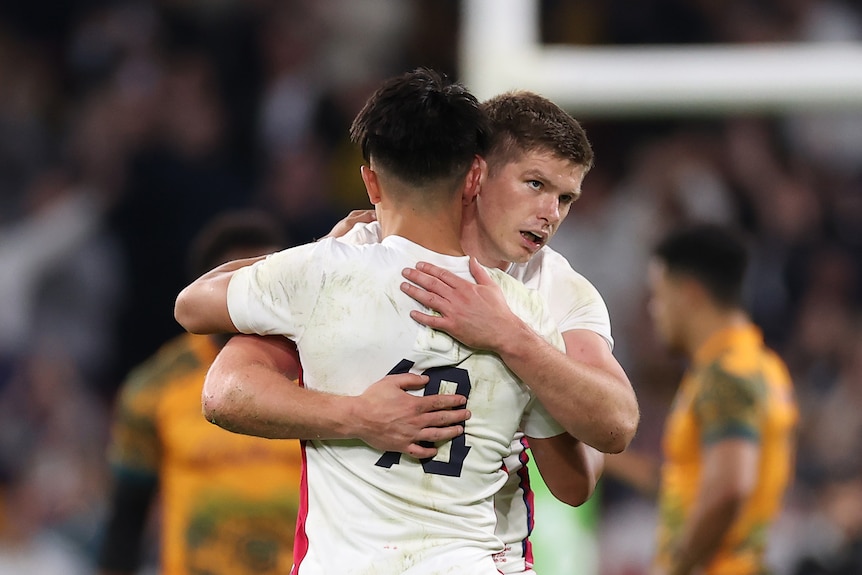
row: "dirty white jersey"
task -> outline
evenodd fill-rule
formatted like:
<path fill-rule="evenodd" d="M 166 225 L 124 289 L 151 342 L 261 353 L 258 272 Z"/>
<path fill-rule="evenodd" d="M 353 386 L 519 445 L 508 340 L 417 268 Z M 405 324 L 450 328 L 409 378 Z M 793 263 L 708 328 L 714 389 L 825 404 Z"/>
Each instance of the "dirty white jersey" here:
<path fill-rule="evenodd" d="M 430 382 L 420 393 L 462 393 L 472 414 L 461 436 L 441 445 L 436 458 L 420 461 L 399 453 L 378 451 L 357 440 L 303 441 L 304 459 L 301 506 L 295 548 L 293 575 L 371 574 L 384 575 L 497 574 L 494 556 L 505 548 L 495 531 L 497 521 L 493 498 L 509 477 L 501 462 L 509 455 L 511 440 L 520 426 L 531 436 L 553 437 L 563 429 L 546 414 L 526 386 L 507 369 L 497 355 L 468 348 L 443 333 L 425 327 L 408 317 L 411 310 L 429 311 L 400 290 L 402 269 L 422 260 L 441 266 L 464 278 L 471 279 L 467 257 L 442 256 L 396 235 L 377 244 L 355 245 L 331 239 L 282 251 L 234 273 L 228 288 L 228 310 L 239 332 L 286 336 L 297 343 L 306 387 L 335 394 L 358 395 L 388 373 L 410 372 L 428 374 Z M 539 294 L 498 270 L 488 270 L 501 287 L 511 309 L 562 350 L 562 339 Z"/>
<path fill-rule="evenodd" d="M 538 292 L 548 305 L 552 317 L 557 323 L 560 332 L 585 328 L 599 334 L 613 347 L 608 310 L 598 290 L 583 276 L 574 270 L 566 259 L 548 246 L 544 246 L 527 263 L 510 265 L 507 273 Z M 506 575 L 532 573 L 533 557 L 529 539 L 533 524 L 533 495 L 530 485 L 527 463 L 526 441 L 522 428 L 517 431 L 511 445 L 510 454 L 504 459 L 504 466 L 510 474 L 507 480 L 495 497 L 497 520 L 496 532 L 504 544 L 504 551 L 496 555 L 497 568 Z M 357 224 L 341 241 L 360 244 L 380 242 L 380 224 L 373 222 L 369 224 Z"/>

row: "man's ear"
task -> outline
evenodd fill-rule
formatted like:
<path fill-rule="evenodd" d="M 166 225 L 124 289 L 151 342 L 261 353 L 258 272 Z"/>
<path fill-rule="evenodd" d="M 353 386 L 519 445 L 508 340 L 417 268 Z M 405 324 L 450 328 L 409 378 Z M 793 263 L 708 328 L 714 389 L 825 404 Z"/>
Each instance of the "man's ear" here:
<path fill-rule="evenodd" d="M 703 284 L 694 278 L 688 277 L 681 278 L 681 295 L 685 300 L 687 304 L 696 309 L 701 307 L 710 300 L 709 292 Z"/>
<path fill-rule="evenodd" d="M 378 176 L 376 172 L 370 167 L 366 165 L 362 165 L 360 169 L 362 179 L 364 183 L 371 204 L 376 205 L 381 201 L 380 188 Z"/>
<path fill-rule="evenodd" d="M 464 206 L 468 205 L 473 202 L 480 192 L 482 184 L 485 182 L 487 174 L 487 164 L 483 157 L 476 155 L 466 177 L 465 186 L 463 193 L 462 202 Z"/>

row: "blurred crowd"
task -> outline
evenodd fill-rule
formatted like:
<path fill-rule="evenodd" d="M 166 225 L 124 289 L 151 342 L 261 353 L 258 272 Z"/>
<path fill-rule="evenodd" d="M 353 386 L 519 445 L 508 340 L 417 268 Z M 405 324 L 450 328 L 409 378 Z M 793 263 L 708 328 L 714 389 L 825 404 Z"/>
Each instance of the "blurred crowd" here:
<path fill-rule="evenodd" d="M 359 156 L 346 139 L 350 120 L 380 79 L 422 64 L 457 76 L 458 1 L 450 0 L 33 0 L 0 2 L 0 471 L 5 495 L 0 513 L 0 573 L 20 555 L 39 554 L 46 573 L 88 573 L 102 522 L 108 477 L 104 448 L 115 393 L 126 372 L 179 330 L 171 315 L 174 296 L 189 278 L 185 255 L 192 236 L 216 214 L 238 207 L 261 207 L 278 217 L 293 244 L 318 239 L 351 209 L 369 207 L 358 174 Z M 644 119 L 582 118 L 598 157 L 581 196 L 552 245 L 599 288 L 610 310 L 617 355 L 637 389 L 643 415 L 637 446 L 657 451 L 662 421 L 682 367 L 655 342 L 645 310 L 645 265 L 652 241 L 674 225 L 696 218 L 736 223 L 750 233 L 755 256 L 748 291 L 751 314 L 793 371 L 802 412 L 796 479 L 772 554 L 780 574 L 817 574 L 860 548 L 862 528 L 862 102 L 859 110 L 788 115 Z M 545 41 L 584 44 L 862 41 L 862 3 L 857 0 L 641 0 L 544 0 L 542 24 Z M 602 493 L 602 558 L 607 575 L 638 573 L 651 547 L 651 507 L 621 486 L 608 484 Z"/>

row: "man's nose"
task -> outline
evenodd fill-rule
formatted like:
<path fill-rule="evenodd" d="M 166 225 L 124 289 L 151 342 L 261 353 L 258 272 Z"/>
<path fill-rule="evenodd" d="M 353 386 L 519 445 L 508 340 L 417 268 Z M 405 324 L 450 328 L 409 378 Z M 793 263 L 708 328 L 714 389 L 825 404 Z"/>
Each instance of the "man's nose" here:
<path fill-rule="evenodd" d="M 551 224 L 555 224 L 559 222 L 561 218 L 560 213 L 560 204 L 557 198 L 554 197 L 543 200 L 540 213 L 540 218 L 545 220 Z"/>

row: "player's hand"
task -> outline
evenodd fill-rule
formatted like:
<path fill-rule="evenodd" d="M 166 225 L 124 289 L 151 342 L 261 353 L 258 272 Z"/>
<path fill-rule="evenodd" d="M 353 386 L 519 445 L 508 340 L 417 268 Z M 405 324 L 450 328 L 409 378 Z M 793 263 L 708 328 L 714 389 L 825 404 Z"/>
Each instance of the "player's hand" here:
<path fill-rule="evenodd" d="M 477 283 L 470 282 L 443 268 L 424 262 L 419 262 L 415 268 L 406 268 L 402 273 L 411 283 L 405 282 L 401 284 L 401 290 L 420 303 L 440 314 L 439 316 L 412 310 L 411 317 L 419 323 L 445 332 L 466 345 L 474 348 L 494 351 L 498 349 L 506 335 L 513 332 L 509 327 L 520 320 L 510 309 L 499 286 L 476 260 L 470 257 L 470 270 Z"/>
<path fill-rule="evenodd" d="M 372 209 L 367 209 L 363 210 L 353 210 L 344 218 L 338 222 L 324 238 L 332 237 L 336 238 L 341 237 L 348 233 L 357 223 L 370 223 L 376 220 L 376 212 Z"/>
<path fill-rule="evenodd" d="M 357 407 L 355 411 L 356 422 L 359 427 L 357 437 L 376 449 L 404 453 L 418 459 L 430 458 L 436 455 L 437 447 L 419 444 L 422 442 L 441 443 L 452 439 L 464 433 L 463 422 L 472 415 L 465 408 L 466 396 L 454 394 L 437 394 L 425 396 L 417 396 L 407 393 L 407 390 L 420 390 L 428 383 L 428 376 L 407 373 L 387 376 L 372 385 L 357 398 Z"/>

